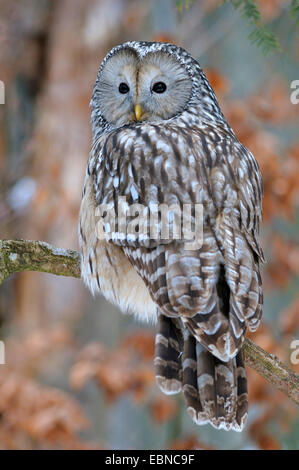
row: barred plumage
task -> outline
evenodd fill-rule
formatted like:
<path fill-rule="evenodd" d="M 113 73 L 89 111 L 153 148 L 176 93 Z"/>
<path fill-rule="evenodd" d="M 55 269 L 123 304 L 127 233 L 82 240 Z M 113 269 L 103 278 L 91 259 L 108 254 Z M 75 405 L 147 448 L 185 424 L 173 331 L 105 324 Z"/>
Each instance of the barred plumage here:
<path fill-rule="evenodd" d="M 181 325 L 179 320 L 173 319 L 160 314 L 158 318 L 157 331 L 155 343 L 155 358 L 154 363 L 157 382 L 162 390 L 167 394 L 171 394 L 180 392 L 182 388 L 182 353 L 184 342 Z"/>
<path fill-rule="evenodd" d="M 176 393 L 183 389 L 189 414 L 199 425 L 208 422 L 219 428 L 241 430 L 245 423 L 247 412 L 246 374 L 241 353 L 246 327 L 255 331 L 260 321 L 263 300 L 259 262 L 264 260 L 258 239 L 259 225 L 262 215 L 261 203 L 263 191 L 261 176 L 255 158 L 237 139 L 222 114 L 214 94 L 198 63 L 183 49 L 169 44 L 130 42 L 113 49 L 102 63 L 95 86 L 92 102 L 93 145 L 86 172 L 80 216 L 79 236 L 82 253 L 82 277 L 93 293 L 99 291 L 125 311 L 132 311 L 143 319 L 158 322 L 156 339 L 155 368 L 158 384 L 165 393 Z M 147 226 L 137 233 L 133 223 L 121 223 L 120 210 L 135 204 L 146 209 L 163 204 L 168 207 L 203 204 L 203 238 L 201 246 L 187 249 L 183 237 L 173 238 L 174 219 L 168 221 L 169 232 L 165 238 L 153 237 Z M 98 239 L 96 231 L 96 210 L 104 205 L 119 216 L 117 224 L 107 223 L 104 238 Z M 154 80 L 167 82 L 165 97 L 155 96 L 153 85 Z M 118 81 L 127 83 L 129 97 L 118 96 Z M 109 94 L 109 107 L 105 100 L 105 94 Z M 196 222 L 195 215 L 191 212 L 192 223 Z M 144 116 L 139 118 L 140 108 Z"/>

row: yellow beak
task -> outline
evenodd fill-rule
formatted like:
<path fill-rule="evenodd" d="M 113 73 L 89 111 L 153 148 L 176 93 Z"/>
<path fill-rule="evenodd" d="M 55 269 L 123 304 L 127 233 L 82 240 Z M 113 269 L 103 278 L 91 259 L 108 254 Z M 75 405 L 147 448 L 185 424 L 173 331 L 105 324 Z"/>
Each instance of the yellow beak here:
<path fill-rule="evenodd" d="M 136 120 L 138 121 L 140 118 L 142 113 L 142 109 L 140 105 L 138 104 L 136 104 L 135 107 L 135 112 Z"/>

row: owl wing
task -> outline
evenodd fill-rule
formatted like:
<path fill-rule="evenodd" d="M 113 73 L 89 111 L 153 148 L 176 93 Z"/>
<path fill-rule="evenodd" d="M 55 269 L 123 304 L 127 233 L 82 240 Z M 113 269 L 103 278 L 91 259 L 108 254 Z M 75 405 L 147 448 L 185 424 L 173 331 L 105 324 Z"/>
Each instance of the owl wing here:
<path fill-rule="evenodd" d="M 94 168 L 94 180 L 95 194 L 97 205 L 112 205 L 118 216 L 118 200 L 123 197 L 122 204 L 140 204 L 147 209 L 151 205 L 179 206 L 199 204 L 203 205 L 203 229 L 202 246 L 194 249 L 186 249 L 185 240 L 166 238 L 152 239 L 148 233 L 140 235 L 123 230 L 126 225 L 119 224 L 107 233 L 107 241 L 120 246 L 147 286 L 152 297 L 165 315 L 171 317 L 180 317 L 185 325 L 205 348 L 224 361 L 234 357 L 240 349 L 247 324 L 253 329 L 257 326 L 261 313 L 262 297 L 259 261 L 263 256 L 258 241 L 258 230 L 261 212 L 262 185 L 258 168 L 253 156 L 230 134 L 217 135 L 210 130 L 192 130 L 188 128 L 144 123 L 136 126 L 128 126 L 112 132 L 101 141 L 95 152 L 97 156 Z"/>
<path fill-rule="evenodd" d="M 217 222 L 218 235 L 221 242 L 225 269 L 225 279 L 229 287 L 231 294 L 230 298 L 236 311 L 253 332 L 257 328 L 261 317 L 263 299 L 261 278 L 259 268 L 259 261 L 264 262 L 264 257 L 262 249 L 259 243 L 259 227 L 262 216 L 263 183 L 258 165 L 252 154 L 234 138 L 226 140 L 222 143 L 223 164 L 219 167 L 215 166 L 212 171 L 210 176 L 213 189 L 213 197 L 217 207 L 221 207 Z"/>

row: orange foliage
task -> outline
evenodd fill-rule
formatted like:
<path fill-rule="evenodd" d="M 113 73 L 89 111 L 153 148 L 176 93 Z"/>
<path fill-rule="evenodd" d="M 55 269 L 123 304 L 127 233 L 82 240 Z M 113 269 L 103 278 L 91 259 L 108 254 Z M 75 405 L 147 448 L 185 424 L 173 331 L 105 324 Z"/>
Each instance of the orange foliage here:
<path fill-rule="evenodd" d="M 38 385 L 34 380 L 23 377 L 18 373 L 10 371 L 5 372 L 2 367 L 0 374 L 0 385 L 1 389 L 0 402 L 0 411 L 1 415 L 0 426 L 0 440 L 2 449 L 47 448 L 78 448 L 87 446 L 87 443 L 80 442 L 76 433 L 86 428 L 89 423 L 76 402 L 67 394 L 55 389 Z"/>
<path fill-rule="evenodd" d="M 278 17 L 285 7 L 285 0 L 259 0 L 258 2 L 258 6 L 261 12 L 262 16 L 265 21 L 271 21 Z"/>
<path fill-rule="evenodd" d="M 222 75 L 215 69 L 210 68 L 205 71 L 207 77 L 214 91 L 218 98 L 218 99 L 221 98 L 229 91 L 230 85 L 227 79 Z"/>
<path fill-rule="evenodd" d="M 281 329 L 283 334 L 286 335 L 294 335 L 299 329 L 299 314 L 298 316 L 299 308 L 299 295 L 297 295 L 291 304 L 282 312 L 281 311 L 280 321 Z"/>
<path fill-rule="evenodd" d="M 292 241 L 287 240 L 278 235 L 274 235 L 271 240 L 272 246 L 272 250 L 271 261 L 267 268 L 267 272 L 270 276 L 272 281 L 277 285 L 284 287 L 287 285 L 290 278 L 296 275 L 299 275 L 299 248 L 298 244 Z"/>
<path fill-rule="evenodd" d="M 113 350 L 107 349 L 104 345 L 96 343 L 90 344 L 82 351 L 71 370 L 70 377 L 71 384 L 76 388 L 80 388 L 90 379 L 94 379 L 104 392 L 108 402 L 114 401 L 121 395 L 125 393 L 131 392 L 135 400 L 140 401 L 144 401 L 148 387 L 155 383 L 155 379 L 152 364 L 152 355 L 148 353 L 146 343 L 144 348 L 140 348 L 141 343 L 146 334 L 141 332 L 140 337 L 136 332 L 133 342 L 130 336 L 122 342 L 118 347 Z M 152 345 L 154 340 L 152 336 Z"/>
<path fill-rule="evenodd" d="M 177 410 L 177 405 L 173 398 L 166 396 L 160 395 L 153 400 L 150 405 L 151 414 L 154 420 L 159 424 L 163 423 L 163 422 L 171 420 L 174 416 Z"/>

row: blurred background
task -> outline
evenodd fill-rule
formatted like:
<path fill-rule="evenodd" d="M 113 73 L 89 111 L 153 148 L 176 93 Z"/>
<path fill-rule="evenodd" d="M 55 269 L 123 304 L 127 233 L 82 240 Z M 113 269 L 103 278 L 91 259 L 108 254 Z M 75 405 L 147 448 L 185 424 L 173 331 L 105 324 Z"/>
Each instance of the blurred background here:
<path fill-rule="evenodd" d="M 299 366 L 290 363 L 291 342 L 299 336 L 299 296 L 298 292 L 299 258 L 298 231 L 299 142 L 298 138 L 299 106 L 290 102 L 291 82 L 299 78 L 298 60 L 299 56 L 298 35 L 285 0 L 261 0 L 257 2 L 264 23 L 278 36 L 281 50 L 265 56 L 261 48 L 250 43 L 248 21 L 229 2 L 193 0 L 187 9 L 184 3 L 171 0 L 55 0 L 0 0 L 0 79 L 5 83 L 5 104 L 0 106 L 0 237 L 43 240 L 60 247 L 78 249 L 77 224 L 82 184 L 91 141 L 89 101 L 101 58 L 114 46 L 128 40 L 156 40 L 173 42 L 186 48 L 202 65 L 215 91 L 225 115 L 241 141 L 253 152 L 261 167 L 265 188 L 262 240 L 268 262 L 263 269 L 265 300 L 263 324 L 251 338 L 264 349 L 279 356 L 282 361 L 299 373 Z M 164 395 L 156 388 L 153 372 L 153 329 L 137 323 L 131 317 L 123 315 L 101 297 L 93 299 L 81 281 L 38 273 L 24 272 L 13 276 L 0 287 L 0 339 L 5 342 L 6 365 L 0 365 L 0 449 L 13 449 L 299 449 L 299 409 L 256 373 L 248 368 L 250 409 L 247 427 L 243 433 L 217 431 L 209 425 L 198 427 L 188 417 L 181 397 Z"/>

